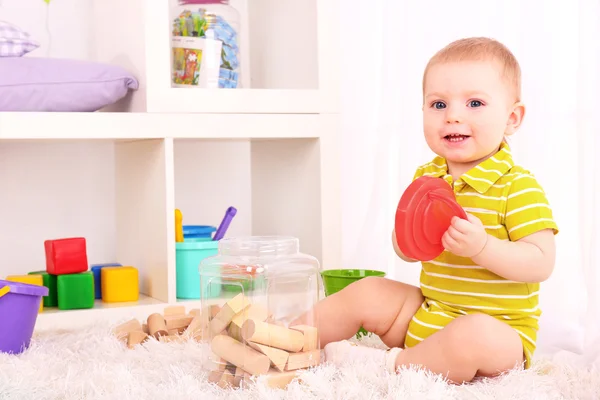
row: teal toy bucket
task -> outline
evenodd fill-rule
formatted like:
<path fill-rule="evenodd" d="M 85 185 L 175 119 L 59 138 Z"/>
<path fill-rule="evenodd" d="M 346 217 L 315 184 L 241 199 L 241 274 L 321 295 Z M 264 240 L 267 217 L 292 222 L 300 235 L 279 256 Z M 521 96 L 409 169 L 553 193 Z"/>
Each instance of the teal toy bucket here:
<path fill-rule="evenodd" d="M 218 241 L 204 241 L 176 242 L 176 297 L 180 299 L 201 299 L 201 291 L 200 276 L 198 268 L 201 261 L 205 258 L 218 255 Z M 211 292 L 208 297 L 215 297 L 219 295 L 218 287 L 211 285 Z"/>
<path fill-rule="evenodd" d="M 43 297 L 48 295 L 48 288 L 44 286 L 40 286 L 14 282 L 10 281 L 0 280 L 0 322 L 0 352 L 16 354 L 21 353 L 29 347 L 32 335 L 34 330 L 41 301 Z"/>

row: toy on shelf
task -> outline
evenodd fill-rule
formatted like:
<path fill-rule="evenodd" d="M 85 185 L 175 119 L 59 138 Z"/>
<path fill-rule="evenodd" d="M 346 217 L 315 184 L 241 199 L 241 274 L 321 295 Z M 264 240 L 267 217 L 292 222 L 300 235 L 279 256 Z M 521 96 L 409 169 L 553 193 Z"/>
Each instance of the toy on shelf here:
<path fill-rule="evenodd" d="M 101 289 L 103 302 L 126 302 L 137 301 L 139 298 L 139 277 L 138 270 L 131 266 L 117 266 L 115 267 L 104 267 L 101 271 L 101 279 L 102 285 Z"/>
<path fill-rule="evenodd" d="M 102 277 L 101 272 L 104 267 L 119 267 L 123 265 L 116 263 L 106 263 L 104 264 L 93 264 L 90 268 L 94 276 L 95 292 L 95 299 L 102 299 Z"/>
<path fill-rule="evenodd" d="M 6 281 L 17 282 L 33 285 L 44 286 L 43 277 L 38 275 L 11 275 L 6 277 Z M 39 312 L 42 313 L 44 305 L 42 300 L 39 306 Z"/>
<path fill-rule="evenodd" d="M 184 240 L 182 224 L 182 219 L 183 219 L 181 211 L 179 209 L 175 209 L 175 232 L 176 242 L 183 242 Z"/>
<path fill-rule="evenodd" d="M 58 307 L 60 310 L 83 309 L 93 308 L 95 300 L 94 291 L 94 279 L 91 271 L 81 272 L 82 273 L 60 275 L 57 277 Z"/>
<path fill-rule="evenodd" d="M 447 230 L 454 215 L 467 220 L 467 215 L 463 209 L 456 201 L 454 193 L 449 184 L 442 179 L 424 176 L 413 181 L 402 195 L 397 208 L 395 219 L 395 230 L 398 246 L 404 255 L 415 260 L 426 261 L 434 259 L 444 251 L 444 247 L 441 242 L 442 237 Z"/>
<path fill-rule="evenodd" d="M 43 282 L 43 286 L 48 287 L 48 295 L 43 298 L 43 303 L 44 307 L 57 307 L 58 305 L 57 279 L 57 275 L 50 274 L 45 271 L 33 271 L 28 273 L 31 275 L 41 275 Z"/>
<path fill-rule="evenodd" d="M 4 280 L 0 280 L 0 352 L 18 354 L 29 348 L 30 343 L 42 300 L 42 297 L 48 295 L 48 289 L 44 286 L 23 283 Z"/>
<path fill-rule="evenodd" d="M 198 270 L 198 266 L 203 259 L 216 255 L 218 252 L 219 240 L 224 237 L 237 211 L 234 207 L 229 207 L 226 211 L 225 215 L 218 228 L 210 225 L 183 225 L 183 218 L 182 213 L 178 208 L 175 211 L 176 249 L 176 297 L 180 299 L 200 299 L 200 280 Z"/>
<path fill-rule="evenodd" d="M 237 213 L 237 209 L 234 207 L 229 207 L 226 211 L 225 215 L 215 234 L 213 238 L 213 240 L 217 241 L 222 239 L 224 237 L 227 230 L 233 218 Z"/>
<path fill-rule="evenodd" d="M 69 238 L 53 240 L 47 240 L 44 242 L 46 257 L 46 270 L 49 274 L 58 275 L 71 274 L 83 272 L 88 269 L 86 242 L 85 238 L 79 237 L 75 238 Z"/>

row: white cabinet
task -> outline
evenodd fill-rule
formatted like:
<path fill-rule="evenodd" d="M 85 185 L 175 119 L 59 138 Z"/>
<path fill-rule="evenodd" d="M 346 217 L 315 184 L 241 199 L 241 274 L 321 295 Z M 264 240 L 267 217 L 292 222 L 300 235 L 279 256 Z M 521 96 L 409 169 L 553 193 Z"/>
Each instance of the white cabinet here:
<path fill-rule="evenodd" d="M 43 240 L 84 235 L 87 240 L 89 264 L 115 262 L 139 268 L 141 297 L 138 302 L 107 304 L 97 300 L 94 309 L 62 311 L 47 308 L 39 315 L 37 329 L 80 325 L 102 318 L 122 318 L 163 308 L 165 304 L 178 302 L 175 291 L 175 255 L 174 208 L 181 208 L 186 223 L 217 225 L 229 205 L 239 209 L 228 235 L 284 234 L 299 237 L 302 251 L 318 257 L 324 268 L 339 268 L 341 245 L 340 194 L 338 49 L 339 1 L 330 0 L 249 0 L 236 2 L 246 8 L 251 87 L 240 89 L 171 89 L 170 72 L 169 6 L 166 0 L 94 0 L 93 35 L 94 61 L 121 65 L 134 72 L 140 81 L 140 89 L 123 101 L 97 113 L 0 113 L 0 211 L 2 218 L 0 249 L 3 255 L 0 277 L 45 269 Z"/>

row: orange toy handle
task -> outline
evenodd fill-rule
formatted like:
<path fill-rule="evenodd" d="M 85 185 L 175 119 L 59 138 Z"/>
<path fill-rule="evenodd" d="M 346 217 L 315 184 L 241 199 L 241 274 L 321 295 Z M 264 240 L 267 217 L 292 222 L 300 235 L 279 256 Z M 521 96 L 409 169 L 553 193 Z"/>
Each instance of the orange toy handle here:
<path fill-rule="evenodd" d="M 0 289 L 0 298 L 1 298 L 5 295 L 10 292 L 10 286 L 5 286 L 1 288 Z"/>

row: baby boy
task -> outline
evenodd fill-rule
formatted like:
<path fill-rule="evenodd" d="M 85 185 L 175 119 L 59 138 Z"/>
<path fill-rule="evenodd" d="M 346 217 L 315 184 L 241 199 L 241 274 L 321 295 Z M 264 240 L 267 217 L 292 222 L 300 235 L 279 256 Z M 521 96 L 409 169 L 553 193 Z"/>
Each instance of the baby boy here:
<path fill-rule="evenodd" d="M 445 251 L 435 259 L 422 263 L 419 288 L 385 278 L 365 278 L 326 298 L 316 306 L 317 324 L 328 361 L 338 365 L 347 361 L 373 360 L 391 373 L 403 366 L 415 366 L 443 375 L 455 383 L 467 382 L 478 376 L 494 376 L 520 365 L 529 368 L 535 348 L 540 310 L 538 303 L 539 285 L 551 275 L 555 262 L 555 235 L 558 231 L 549 203 L 541 186 L 530 172 L 514 163 L 506 138 L 518 131 L 526 110 L 521 100 L 520 67 L 514 56 L 503 44 L 489 38 L 468 38 L 452 42 L 432 57 L 425 70 L 423 80 L 423 119 L 425 140 L 437 157 L 417 169 L 414 179 L 425 175 L 442 179 L 451 186 L 458 202 L 468 214 L 467 220 L 455 217 L 442 239 Z M 361 326 L 379 336 L 390 349 L 384 350 L 355 345 L 347 341 Z M 414 263 L 400 252 L 393 232 L 392 241 L 397 256 Z"/>

